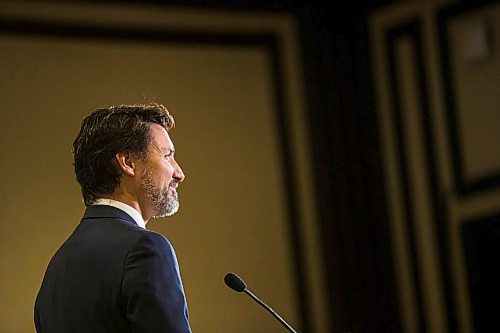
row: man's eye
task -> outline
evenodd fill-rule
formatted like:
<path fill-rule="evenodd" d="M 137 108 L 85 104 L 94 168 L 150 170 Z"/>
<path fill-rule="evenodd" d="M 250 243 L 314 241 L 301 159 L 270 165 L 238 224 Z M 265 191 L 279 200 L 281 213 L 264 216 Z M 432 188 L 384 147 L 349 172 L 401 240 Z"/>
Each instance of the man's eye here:
<path fill-rule="evenodd" d="M 167 154 L 166 153 L 165 158 L 173 156 L 174 152 L 173 150 L 169 150 Z"/>

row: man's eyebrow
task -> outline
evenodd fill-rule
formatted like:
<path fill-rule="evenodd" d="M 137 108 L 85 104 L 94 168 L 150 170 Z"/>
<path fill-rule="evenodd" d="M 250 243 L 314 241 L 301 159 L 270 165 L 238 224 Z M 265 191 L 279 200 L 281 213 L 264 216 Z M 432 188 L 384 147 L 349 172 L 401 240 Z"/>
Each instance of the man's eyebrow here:
<path fill-rule="evenodd" d="M 175 153 L 175 148 L 173 146 L 169 146 L 171 147 L 168 147 L 161 149 L 163 152 L 168 153 Z"/>

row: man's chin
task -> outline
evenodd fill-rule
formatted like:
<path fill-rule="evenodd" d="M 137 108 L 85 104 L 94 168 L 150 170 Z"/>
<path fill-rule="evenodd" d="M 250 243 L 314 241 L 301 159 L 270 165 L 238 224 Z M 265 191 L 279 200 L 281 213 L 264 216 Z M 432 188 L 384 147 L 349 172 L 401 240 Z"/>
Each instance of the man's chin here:
<path fill-rule="evenodd" d="M 174 201 L 167 205 L 169 207 L 167 207 L 160 212 L 154 215 L 153 218 L 159 218 L 168 217 L 173 215 L 178 212 L 179 208 L 179 203 L 178 201 Z"/>

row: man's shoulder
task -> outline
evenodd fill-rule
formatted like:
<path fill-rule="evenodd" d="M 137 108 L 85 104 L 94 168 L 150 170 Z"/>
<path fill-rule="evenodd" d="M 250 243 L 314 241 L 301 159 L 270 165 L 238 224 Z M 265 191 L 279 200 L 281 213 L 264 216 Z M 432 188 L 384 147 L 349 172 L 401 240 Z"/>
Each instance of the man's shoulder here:
<path fill-rule="evenodd" d="M 147 244 L 155 248 L 160 248 L 171 249 L 172 246 L 168 238 L 161 234 L 157 232 L 145 229 L 136 230 L 136 235 L 138 243 Z"/>

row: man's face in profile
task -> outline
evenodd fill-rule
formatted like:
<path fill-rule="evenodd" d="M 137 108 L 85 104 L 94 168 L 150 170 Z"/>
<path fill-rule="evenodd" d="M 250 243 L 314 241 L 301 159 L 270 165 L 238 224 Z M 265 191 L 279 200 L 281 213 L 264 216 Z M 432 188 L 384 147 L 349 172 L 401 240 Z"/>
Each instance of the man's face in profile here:
<path fill-rule="evenodd" d="M 153 217 L 159 217 L 170 216 L 177 212 L 179 207 L 179 203 L 177 189 L 178 184 L 184 180 L 184 174 L 174 158 L 175 151 L 173 143 L 170 138 L 167 131 L 161 126 L 157 124 L 153 124 L 149 126 L 152 139 L 149 149 L 148 155 L 140 172 L 140 182 L 139 187 L 140 195 L 151 210 Z"/>

